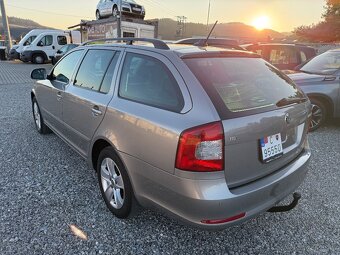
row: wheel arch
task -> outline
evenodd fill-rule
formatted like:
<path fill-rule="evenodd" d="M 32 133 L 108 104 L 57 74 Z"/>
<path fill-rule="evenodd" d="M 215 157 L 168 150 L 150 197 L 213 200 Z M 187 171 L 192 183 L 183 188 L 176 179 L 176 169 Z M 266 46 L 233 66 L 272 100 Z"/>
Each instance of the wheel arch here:
<path fill-rule="evenodd" d="M 100 137 L 93 143 L 90 152 L 90 166 L 96 171 L 98 160 L 99 156 L 101 151 L 106 148 L 109 147 L 113 148 L 113 149 L 118 157 L 123 163 L 126 168 L 127 168 L 116 147 L 112 142 L 105 138 L 101 137 Z"/>
<path fill-rule="evenodd" d="M 35 94 L 35 91 L 33 90 L 30 92 L 31 98 L 32 101 L 35 96 L 36 98 Z"/>
<path fill-rule="evenodd" d="M 132 186 L 133 193 L 135 194 L 135 188 L 134 181 L 127 166 L 122 158 L 115 145 L 107 139 L 102 137 L 100 137 L 94 142 L 90 151 L 91 152 L 90 156 L 90 160 L 89 162 L 91 167 L 96 171 L 97 171 L 98 157 L 99 159 L 100 152 L 104 149 L 108 147 L 111 147 L 124 166 Z"/>
<path fill-rule="evenodd" d="M 44 57 L 45 61 L 49 60 L 48 56 L 47 55 L 44 51 L 39 50 L 33 51 L 32 54 L 32 61 L 36 55 L 42 55 Z"/>
<path fill-rule="evenodd" d="M 325 116 L 329 117 L 334 115 L 334 104 L 331 98 L 330 98 L 326 95 L 321 94 L 317 93 L 310 93 L 308 94 L 307 94 L 311 101 L 314 99 L 318 100 L 323 103 L 326 108 L 327 112 L 326 113 L 327 115 Z"/>

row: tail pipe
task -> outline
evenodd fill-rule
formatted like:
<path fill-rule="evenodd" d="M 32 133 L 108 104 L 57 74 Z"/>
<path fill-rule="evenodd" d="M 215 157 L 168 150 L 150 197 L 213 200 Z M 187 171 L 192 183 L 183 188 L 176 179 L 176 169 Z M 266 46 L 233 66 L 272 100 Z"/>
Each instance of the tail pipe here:
<path fill-rule="evenodd" d="M 293 196 L 293 200 L 289 205 L 279 206 L 272 207 L 272 208 L 267 211 L 273 213 L 281 212 L 285 212 L 289 211 L 293 209 L 297 206 L 298 203 L 301 198 L 301 194 L 299 193 L 294 193 Z"/>

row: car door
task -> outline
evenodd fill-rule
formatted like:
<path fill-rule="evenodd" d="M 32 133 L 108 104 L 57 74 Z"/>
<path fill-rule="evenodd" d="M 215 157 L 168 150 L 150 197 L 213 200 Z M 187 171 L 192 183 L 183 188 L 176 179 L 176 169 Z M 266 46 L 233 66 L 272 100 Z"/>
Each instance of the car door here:
<path fill-rule="evenodd" d="M 89 147 L 92 138 L 96 130 L 100 124 L 105 114 L 107 106 L 112 98 L 113 92 L 111 89 L 115 75 L 117 63 L 120 57 L 120 52 L 106 49 L 89 49 L 86 54 L 76 74 L 73 82 L 66 88 L 63 100 L 63 119 L 65 126 L 63 131 L 68 141 L 81 155 L 85 156 Z"/>
<path fill-rule="evenodd" d="M 113 6 L 113 1 L 111 0 L 106 0 L 105 3 L 105 15 L 107 16 L 111 15 L 111 11 Z"/>
<path fill-rule="evenodd" d="M 62 102 L 64 91 L 66 87 L 69 83 L 73 74 L 76 65 L 81 57 L 83 50 L 79 50 L 73 52 L 68 55 L 54 67 L 49 76 L 49 79 L 40 82 L 40 86 L 37 87 L 36 93 L 38 97 L 38 101 L 42 112 L 42 114 L 47 123 L 55 132 L 60 133 L 62 129 L 63 124 L 62 117 Z"/>
<path fill-rule="evenodd" d="M 37 46 L 42 48 L 40 49 L 42 50 L 46 53 L 47 57 L 54 56 L 55 50 L 55 46 L 56 40 L 55 35 L 51 35 L 46 35 L 38 42 Z"/>

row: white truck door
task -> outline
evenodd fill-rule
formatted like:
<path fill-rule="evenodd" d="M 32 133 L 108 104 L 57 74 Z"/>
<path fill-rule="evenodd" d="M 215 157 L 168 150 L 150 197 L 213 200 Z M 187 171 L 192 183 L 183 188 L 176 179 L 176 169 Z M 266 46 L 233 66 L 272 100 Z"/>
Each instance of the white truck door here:
<path fill-rule="evenodd" d="M 55 36 L 51 35 L 52 34 L 47 34 L 39 41 L 37 45 L 38 50 L 40 50 L 44 51 L 49 59 L 52 59 L 49 57 L 54 56 L 55 48 L 56 39 Z"/>

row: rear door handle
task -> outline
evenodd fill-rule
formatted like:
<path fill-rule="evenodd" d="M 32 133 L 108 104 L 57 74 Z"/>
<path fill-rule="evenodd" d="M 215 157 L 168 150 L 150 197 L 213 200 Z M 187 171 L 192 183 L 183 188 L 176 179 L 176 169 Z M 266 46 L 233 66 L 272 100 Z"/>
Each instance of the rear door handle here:
<path fill-rule="evenodd" d="M 57 92 L 57 100 L 60 101 L 61 101 L 61 100 L 63 97 L 61 92 Z"/>
<path fill-rule="evenodd" d="M 92 112 L 95 117 L 102 115 L 102 110 L 101 112 L 98 106 L 94 106 L 92 109 Z"/>

